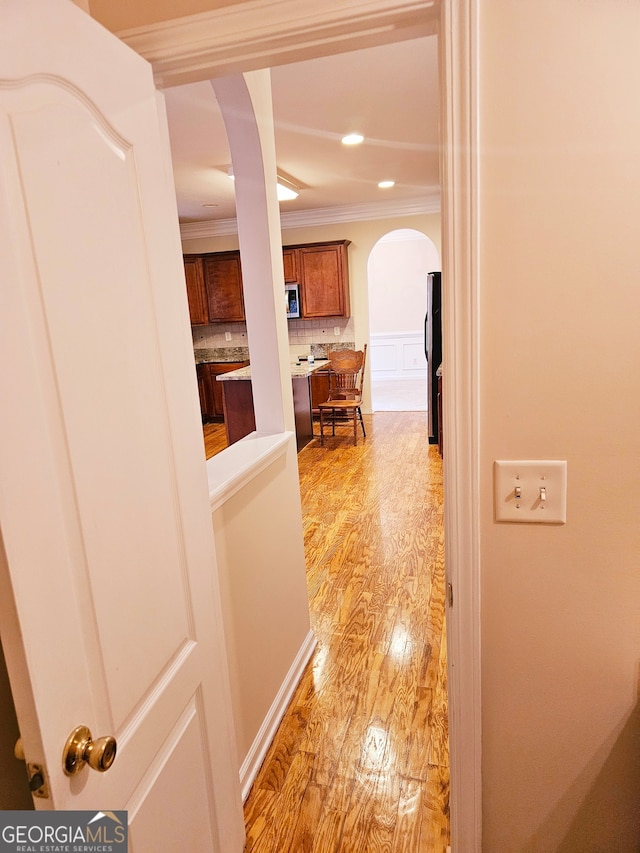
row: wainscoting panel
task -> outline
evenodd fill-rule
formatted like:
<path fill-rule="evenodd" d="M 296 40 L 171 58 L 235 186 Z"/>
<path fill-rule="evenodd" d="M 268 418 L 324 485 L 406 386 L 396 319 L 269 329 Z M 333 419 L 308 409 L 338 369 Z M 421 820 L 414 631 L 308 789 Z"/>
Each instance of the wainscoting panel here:
<path fill-rule="evenodd" d="M 426 374 L 427 364 L 424 350 L 423 331 L 413 332 L 374 334 L 370 335 L 371 373 L 372 379 L 413 379 Z"/>

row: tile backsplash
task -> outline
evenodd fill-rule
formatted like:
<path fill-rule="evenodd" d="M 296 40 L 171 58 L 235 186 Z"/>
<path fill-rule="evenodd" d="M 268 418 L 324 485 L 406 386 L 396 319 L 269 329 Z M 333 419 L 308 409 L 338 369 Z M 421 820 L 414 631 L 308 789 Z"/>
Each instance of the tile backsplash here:
<path fill-rule="evenodd" d="M 192 326 L 192 335 L 194 348 L 209 348 L 216 349 L 242 347 L 248 346 L 246 323 L 221 324 L 219 323 L 205 326 Z"/>
<path fill-rule="evenodd" d="M 289 344 L 292 357 L 308 354 L 311 350 L 318 357 L 325 355 L 327 350 L 339 346 L 352 347 L 355 340 L 353 318 L 330 318 L 321 320 L 288 319 Z M 230 349 L 237 350 L 248 346 L 246 323 L 234 323 L 192 327 L 192 333 L 194 349 L 201 350 L 208 349 L 217 350 Z"/>

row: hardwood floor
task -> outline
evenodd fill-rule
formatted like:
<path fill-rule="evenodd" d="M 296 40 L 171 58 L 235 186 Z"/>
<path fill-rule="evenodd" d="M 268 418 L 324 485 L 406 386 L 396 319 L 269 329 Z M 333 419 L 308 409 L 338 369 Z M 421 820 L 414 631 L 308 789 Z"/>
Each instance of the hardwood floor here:
<path fill-rule="evenodd" d="M 215 455 L 227 447 L 227 441 L 225 425 L 221 422 L 210 422 L 203 425 L 203 433 L 206 457 L 208 459 Z"/>
<path fill-rule="evenodd" d="M 289 707 L 245 805 L 248 853 L 444 853 L 449 839 L 448 801 L 449 785 L 446 667 L 442 465 L 435 446 L 428 446 L 424 412 L 383 412 L 364 417 L 368 436 L 354 447 L 350 436 L 328 440 L 322 449 L 316 439 L 298 454 L 311 619 L 319 644 Z"/>

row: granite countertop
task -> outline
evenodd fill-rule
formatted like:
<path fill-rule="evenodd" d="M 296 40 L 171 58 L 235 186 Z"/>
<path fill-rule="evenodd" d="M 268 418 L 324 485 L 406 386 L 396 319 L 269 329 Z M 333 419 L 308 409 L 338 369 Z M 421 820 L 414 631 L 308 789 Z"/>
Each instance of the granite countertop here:
<path fill-rule="evenodd" d="M 310 364 L 306 361 L 302 361 L 298 364 L 295 360 L 291 362 L 291 379 L 308 377 L 317 370 L 326 367 L 328 359 L 320 360 L 316 359 L 314 363 Z M 239 369 L 222 374 L 216 377 L 216 381 L 242 380 L 251 378 L 251 367 L 247 366 Z"/>

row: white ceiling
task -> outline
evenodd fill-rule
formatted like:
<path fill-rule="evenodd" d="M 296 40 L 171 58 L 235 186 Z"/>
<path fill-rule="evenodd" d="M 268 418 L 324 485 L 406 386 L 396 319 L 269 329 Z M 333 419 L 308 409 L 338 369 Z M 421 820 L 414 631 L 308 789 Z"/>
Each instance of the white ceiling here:
<path fill-rule="evenodd" d="M 296 200 L 281 203 L 281 213 L 388 205 L 390 210 L 433 209 L 439 194 L 437 38 L 431 36 L 273 68 L 271 72 L 278 168 L 304 187 Z M 233 219 L 235 215 L 233 184 L 225 172 L 231 161 L 222 118 L 210 82 L 201 82 L 165 90 L 179 214 L 181 223 Z M 340 140 L 344 134 L 357 130 L 365 136 L 364 144 L 354 147 L 343 146 Z M 377 182 L 388 178 L 397 182 L 392 189 L 378 189 Z"/>

